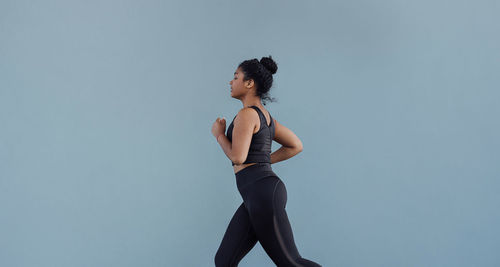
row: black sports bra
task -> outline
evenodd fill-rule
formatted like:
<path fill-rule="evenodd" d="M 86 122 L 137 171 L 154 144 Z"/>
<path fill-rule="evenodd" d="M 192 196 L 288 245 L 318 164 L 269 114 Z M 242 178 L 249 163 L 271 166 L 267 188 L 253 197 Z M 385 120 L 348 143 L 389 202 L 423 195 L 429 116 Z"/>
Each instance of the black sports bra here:
<path fill-rule="evenodd" d="M 249 106 L 255 109 L 259 115 L 260 121 L 260 127 L 258 131 L 253 134 L 247 157 L 243 164 L 250 163 L 261 163 L 259 162 L 271 163 L 271 144 L 274 137 L 275 132 L 275 128 L 274 121 L 270 114 L 269 115 L 271 121 L 269 127 L 267 124 L 266 119 L 264 115 L 260 109 L 256 106 Z M 227 130 L 226 134 L 228 139 L 232 142 L 232 133 L 234 126 L 233 122 L 236 117 L 236 115 Z M 235 165 L 232 161 L 233 167 Z"/>

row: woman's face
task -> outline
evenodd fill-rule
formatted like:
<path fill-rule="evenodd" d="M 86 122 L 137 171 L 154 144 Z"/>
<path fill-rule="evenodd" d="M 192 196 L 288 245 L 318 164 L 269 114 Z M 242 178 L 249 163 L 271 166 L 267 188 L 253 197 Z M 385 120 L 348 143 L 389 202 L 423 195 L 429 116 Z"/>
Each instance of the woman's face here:
<path fill-rule="evenodd" d="M 229 83 L 231 86 L 231 95 L 232 97 L 236 97 L 246 93 L 246 89 L 244 85 L 243 77 L 244 75 L 240 68 L 237 68 L 234 74 L 233 78 Z"/>

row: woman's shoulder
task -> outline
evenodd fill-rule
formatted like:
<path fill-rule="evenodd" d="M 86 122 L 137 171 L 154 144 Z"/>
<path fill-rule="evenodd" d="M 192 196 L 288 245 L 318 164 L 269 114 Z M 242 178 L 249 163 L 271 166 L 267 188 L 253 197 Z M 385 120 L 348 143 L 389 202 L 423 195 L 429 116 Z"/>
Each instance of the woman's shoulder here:
<path fill-rule="evenodd" d="M 240 117 L 246 117 L 248 118 L 253 117 L 253 116 L 256 112 L 254 108 L 250 107 L 242 107 L 237 113 L 235 117 L 235 118 L 239 116 Z"/>
<path fill-rule="evenodd" d="M 231 123 L 232 125 L 236 119 L 238 119 L 238 123 L 252 124 L 256 125 L 260 120 L 259 114 L 258 113 L 254 108 L 250 107 L 242 107 L 237 113 L 233 119 Z"/>

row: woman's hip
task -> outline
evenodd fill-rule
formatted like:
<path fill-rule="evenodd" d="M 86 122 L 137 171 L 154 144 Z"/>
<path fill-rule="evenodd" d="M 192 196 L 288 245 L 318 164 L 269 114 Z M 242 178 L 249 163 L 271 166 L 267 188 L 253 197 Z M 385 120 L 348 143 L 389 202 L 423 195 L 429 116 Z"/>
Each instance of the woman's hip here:
<path fill-rule="evenodd" d="M 274 176 L 279 179 L 277 175 L 273 171 L 270 163 L 256 163 L 258 164 L 251 165 L 239 171 L 235 174 L 237 186 L 239 190 L 240 190 L 253 184 L 263 178 L 271 176 Z"/>

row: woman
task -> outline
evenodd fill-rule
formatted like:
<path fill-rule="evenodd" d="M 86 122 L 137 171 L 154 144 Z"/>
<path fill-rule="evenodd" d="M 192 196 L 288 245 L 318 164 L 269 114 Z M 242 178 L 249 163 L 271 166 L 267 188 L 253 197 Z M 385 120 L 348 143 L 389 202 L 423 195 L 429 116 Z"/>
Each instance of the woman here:
<path fill-rule="evenodd" d="M 302 151 L 302 144 L 299 138 L 290 130 L 271 117 L 270 113 L 264 108 L 260 101 L 269 99 L 267 94 L 272 85 L 273 75 L 277 70 L 277 65 L 270 56 L 260 60 L 255 59 L 242 61 L 234 74 L 234 79 L 230 81 L 231 89 L 231 96 L 242 101 L 244 107 L 240 109 L 228 128 L 225 136 L 226 120 L 217 118 L 212 127 L 212 133 L 233 165 L 237 186 L 243 201 L 231 219 L 215 256 L 215 266 L 237 266 L 240 261 L 255 245 L 258 240 L 267 254 L 277 266 L 322 266 L 314 262 L 302 258 L 297 249 L 295 244 L 291 227 L 285 209 L 287 198 L 287 192 L 284 182 L 272 171 L 271 164 L 285 160 L 292 157 Z M 271 140 L 281 143 L 282 147 L 271 154 Z"/>

